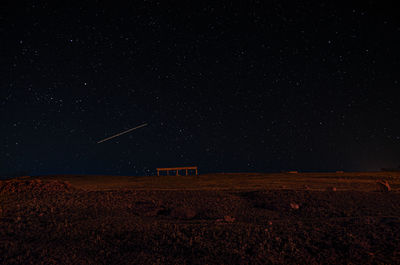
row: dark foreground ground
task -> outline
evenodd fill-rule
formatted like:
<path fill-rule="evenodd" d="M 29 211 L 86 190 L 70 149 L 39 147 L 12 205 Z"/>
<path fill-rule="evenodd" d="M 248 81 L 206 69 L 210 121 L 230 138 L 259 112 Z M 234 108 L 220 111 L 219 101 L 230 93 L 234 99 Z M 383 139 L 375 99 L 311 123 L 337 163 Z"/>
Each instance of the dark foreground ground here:
<path fill-rule="evenodd" d="M 400 264 L 400 195 L 398 191 L 386 192 L 362 191 L 289 190 L 283 189 L 261 190 L 131 190 L 95 191 L 81 190 L 59 181 L 19 180 L 0 184 L 0 264 L 267 264 L 271 263 L 286 264 Z"/>

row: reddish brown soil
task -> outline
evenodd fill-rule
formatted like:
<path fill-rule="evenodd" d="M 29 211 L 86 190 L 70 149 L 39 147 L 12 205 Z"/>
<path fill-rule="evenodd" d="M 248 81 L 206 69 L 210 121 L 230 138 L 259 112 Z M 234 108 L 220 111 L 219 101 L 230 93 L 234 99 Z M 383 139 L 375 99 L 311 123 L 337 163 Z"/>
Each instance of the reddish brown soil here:
<path fill-rule="evenodd" d="M 343 264 L 355 263 L 360 264 L 400 264 L 400 192 L 334 191 L 288 190 L 228 191 L 160 191 L 152 190 L 82 191 L 62 182 L 22 180 L 18 182 L 3 182 L 0 187 L 0 264 L 266 264 L 270 263 L 287 264 L 318 264 L 322 263 Z"/>

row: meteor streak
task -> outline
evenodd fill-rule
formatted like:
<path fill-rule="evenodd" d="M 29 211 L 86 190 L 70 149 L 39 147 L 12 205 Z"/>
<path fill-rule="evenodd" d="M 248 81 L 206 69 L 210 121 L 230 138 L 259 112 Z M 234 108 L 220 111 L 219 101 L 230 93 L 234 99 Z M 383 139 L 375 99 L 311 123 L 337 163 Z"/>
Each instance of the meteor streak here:
<path fill-rule="evenodd" d="M 128 133 L 132 131 L 148 125 L 149 124 L 145 123 L 143 124 L 138 126 L 127 130 L 122 132 L 109 137 L 99 141 L 96 143 L 98 144 L 109 140 L 122 135 Z"/>

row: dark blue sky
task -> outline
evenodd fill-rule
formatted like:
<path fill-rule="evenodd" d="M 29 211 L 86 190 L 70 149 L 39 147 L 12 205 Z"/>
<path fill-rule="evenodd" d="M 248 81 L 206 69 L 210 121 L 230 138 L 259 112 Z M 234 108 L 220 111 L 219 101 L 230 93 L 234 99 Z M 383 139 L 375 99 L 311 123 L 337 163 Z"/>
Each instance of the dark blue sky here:
<path fill-rule="evenodd" d="M 0 11 L 0 173 L 24 172 L 31 175 L 74 173 L 142 175 L 151 173 L 158 167 L 197 165 L 202 172 L 309 170 L 378 170 L 382 167 L 397 167 L 400 163 L 400 109 L 396 95 L 400 87 L 400 24 L 393 7 L 384 6 L 377 1 L 370 1 L 362 5 L 338 4 L 327 1 L 300 3 L 280 1 L 246 1 L 246 5 L 236 5 L 229 1 L 199 2 L 133 1 L 129 4 L 73 3 L 64 6 L 58 2 L 32 1 L 24 5 L 2 1 Z M 98 140 L 145 122 L 148 126 L 101 144 L 95 144 Z"/>

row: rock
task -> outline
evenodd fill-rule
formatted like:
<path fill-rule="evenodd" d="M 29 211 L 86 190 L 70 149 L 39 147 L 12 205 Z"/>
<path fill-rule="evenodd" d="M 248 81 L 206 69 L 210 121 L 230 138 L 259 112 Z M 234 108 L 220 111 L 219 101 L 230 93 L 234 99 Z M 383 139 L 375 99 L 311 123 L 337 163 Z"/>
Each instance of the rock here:
<path fill-rule="evenodd" d="M 145 216 L 150 217 L 155 217 L 159 215 L 162 210 L 163 212 L 163 209 L 161 208 L 155 208 L 153 209 L 152 209 L 144 213 Z"/>
<path fill-rule="evenodd" d="M 235 220 L 236 219 L 230 216 L 224 216 L 224 221 L 229 222 L 234 222 Z"/>
<path fill-rule="evenodd" d="M 291 208 L 295 210 L 298 210 L 299 208 L 299 204 L 295 203 L 290 203 Z"/>
<path fill-rule="evenodd" d="M 336 187 L 329 187 L 325 190 L 330 191 L 334 192 L 337 191 Z"/>
<path fill-rule="evenodd" d="M 377 180 L 376 182 L 377 186 L 377 190 L 381 192 L 387 192 L 391 191 L 391 188 L 388 182 L 389 181 L 383 180 Z"/>
<path fill-rule="evenodd" d="M 182 207 L 178 207 L 174 209 L 173 209 L 170 214 L 173 217 L 178 219 L 182 219 L 187 220 L 192 219 L 197 215 L 196 211 L 190 208 Z"/>

